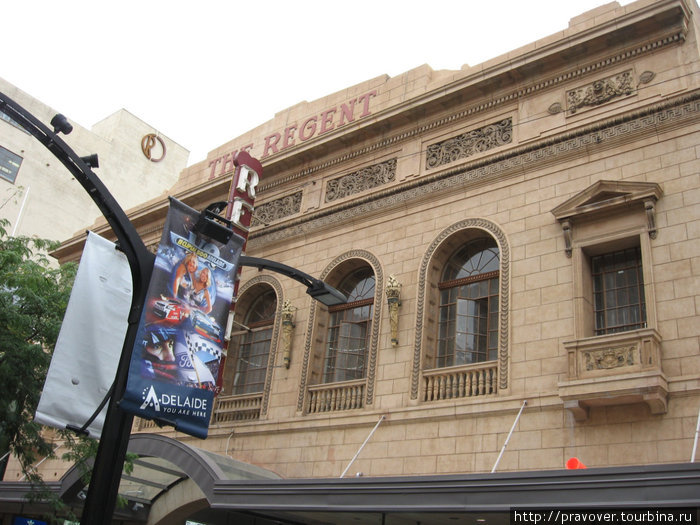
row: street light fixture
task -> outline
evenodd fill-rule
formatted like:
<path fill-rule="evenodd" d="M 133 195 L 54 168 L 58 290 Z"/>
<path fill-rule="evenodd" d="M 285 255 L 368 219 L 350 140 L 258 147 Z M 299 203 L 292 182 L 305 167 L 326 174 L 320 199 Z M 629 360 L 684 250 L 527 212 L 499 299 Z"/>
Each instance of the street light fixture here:
<path fill-rule="evenodd" d="M 321 280 L 311 276 L 294 268 L 278 262 L 260 258 L 245 256 L 241 256 L 238 263 L 242 266 L 256 267 L 259 269 L 267 269 L 287 276 L 303 284 L 307 287 L 306 293 L 326 306 L 332 306 L 347 303 L 347 298 L 341 292 Z"/>

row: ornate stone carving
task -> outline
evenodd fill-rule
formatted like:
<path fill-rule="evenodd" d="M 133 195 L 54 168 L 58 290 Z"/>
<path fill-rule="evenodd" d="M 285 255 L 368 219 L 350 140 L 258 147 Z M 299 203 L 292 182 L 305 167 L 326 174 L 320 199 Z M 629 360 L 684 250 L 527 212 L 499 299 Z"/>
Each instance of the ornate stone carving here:
<path fill-rule="evenodd" d="M 398 312 L 400 304 L 400 295 L 401 285 L 394 275 L 390 275 L 387 280 L 387 284 L 385 290 L 388 304 L 391 333 L 391 342 L 393 347 L 398 346 Z"/>
<path fill-rule="evenodd" d="M 670 100 L 624 117 L 611 119 L 593 129 L 586 129 L 539 142 L 530 146 L 518 148 L 483 162 L 476 162 L 415 180 L 409 183 L 365 195 L 344 209 L 330 213 L 323 211 L 294 219 L 288 223 L 251 233 L 248 244 L 256 243 L 257 246 L 320 229 L 396 205 L 402 205 L 430 194 L 457 186 L 463 186 L 501 176 L 513 170 L 520 174 L 523 169 L 535 169 L 541 163 L 550 162 L 558 156 L 566 156 L 588 151 L 591 144 L 602 144 L 619 139 L 626 139 L 666 125 L 677 125 L 686 120 L 695 119 L 700 112 L 700 94 L 696 93 Z"/>
<path fill-rule="evenodd" d="M 295 309 L 288 300 L 285 300 L 283 304 L 281 312 L 282 336 L 282 346 L 284 365 L 289 370 L 291 358 L 291 344 L 293 331 L 295 326 L 293 322 Z"/>
<path fill-rule="evenodd" d="M 634 90 L 632 74 L 632 70 L 628 70 L 619 74 L 598 80 L 586 86 L 572 90 L 567 93 L 568 108 L 570 113 L 573 114 L 579 109 L 585 106 L 597 106 L 608 102 L 612 99 L 632 94 Z"/>
<path fill-rule="evenodd" d="M 555 102 L 549 106 L 548 111 L 549 114 L 554 115 L 559 113 L 563 111 L 563 108 L 561 103 L 559 102 Z"/>
<path fill-rule="evenodd" d="M 426 169 L 435 168 L 483 152 L 499 147 L 512 141 L 512 118 L 508 118 L 499 122 L 493 123 L 485 126 L 428 146 L 426 160 Z"/>
<path fill-rule="evenodd" d="M 304 177 L 308 175 L 331 167 L 355 158 L 359 158 L 369 153 L 379 151 L 389 146 L 421 135 L 427 131 L 492 110 L 504 104 L 509 104 L 524 96 L 534 94 L 580 77 L 587 76 L 596 71 L 601 71 L 636 59 L 650 53 L 657 53 L 660 49 L 685 42 L 687 26 L 681 31 L 672 35 L 667 35 L 654 41 L 643 43 L 632 49 L 626 49 L 617 54 L 592 63 L 579 64 L 574 68 L 543 79 L 535 84 L 521 87 L 497 97 L 470 106 L 461 111 L 418 126 L 410 130 L 383 137 L 381 140 L 346 152 L 342 155 L 319 163 L 284 177 L 277 178 L 270 182 L 259 185 L 258 190 L 262 192 L 272 188 Z"/>
<path fill-rule="evenodd" d="M 302 195 L 302 190 L 290 195 L 256 206 L 254 212 L 252 219 L 252 225 L 257 226 L 270 224 L 272 222 L 300 212 L 301 207 Z"/>
<path fill-rule="evenodd" d="M 657 230 L 655 216 L 655 199 L 649 199 L 644 202 L 645 210 L 647 217 L 648 229 L 648 233 L 651 239 L 656 239 L 657 235 Z"/>
<path fill-rule="evenodd" d="M 325 202 L 330 202 L 386 184 L 394 180 L 396 175 L 397 159 L 395 158 L 384 162 L 365 167 L 359 170 L 335 179 L 328 181 L 326 188 Z"/>
<path fill-rule="evenodd" d="M 651 71 L 644 71 L 639 77 L 639 84 L 637 85 L 646 84 L 652 81 L 655 77 L 655 73 Z"/>
<path fill-rule="evenodd" d="M 568 377 L 558 382 L 558 393 L 566 408 L 571 411 L 577 421 L 583 421 L 589 417 L 589 407 L 594 406 L 610 406 L 643 403 L 648 405 L 652 414 L 663 414 L 667 411 L 668 391 L 668 382 L 661 368 L 661 348 L 662 340 L 660 335 L 653 327 L 600 336 L 590 337 L 562 342 L 568 355 L 569 372 Z"/>
<path fill-rule="evenodd" d="M 583 352 L 583 356 L 585 365 L 587 371 L 596 370 L 605 370 L 634 365 L 635 346 L 625 346 L 623 347 L 614 347 L 591 351 Z"/>
<path fill-rule="evenodd" d="M 567 220 L 561 222 L 564 235 L 565 243 L 565 251 L 567 258 L 571 258 L 573 250 L 572 243 L 572 226 L 571 221 Z"/>

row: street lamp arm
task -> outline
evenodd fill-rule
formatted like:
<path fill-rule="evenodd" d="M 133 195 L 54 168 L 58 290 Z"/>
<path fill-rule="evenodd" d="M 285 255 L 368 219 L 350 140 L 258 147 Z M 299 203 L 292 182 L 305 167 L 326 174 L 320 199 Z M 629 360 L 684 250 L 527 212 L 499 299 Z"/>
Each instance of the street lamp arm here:
<path fill-rule="evenodd" d="M 259 269 L 267 269 L 287 276 L 299 282 L 307 287 L 307 294 L 327 306 L 347 303 L 347 299 L 342 293 L 321 280 L 313 277 L 297 269 L 281 263 L 261 258 L 245 256 L 240 256 L 239 261 L 239 266 L 255 267 Z"/>
<path fill-rule="evenodd" d="M 307 274 L 287 265 L 277 262 L 261 258 L 241 255 L 239 259 L 239 265 L 258 268 L 259 270 L 266 269 L 285 275 L 309 287 L 313 286 L 314 282 L 319 280 Z"/>

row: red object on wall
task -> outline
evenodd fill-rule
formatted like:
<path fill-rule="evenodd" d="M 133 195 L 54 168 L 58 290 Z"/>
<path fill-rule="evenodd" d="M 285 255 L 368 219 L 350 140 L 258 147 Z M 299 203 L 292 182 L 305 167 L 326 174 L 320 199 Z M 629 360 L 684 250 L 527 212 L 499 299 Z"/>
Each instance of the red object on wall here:
<path fill-rule="evenodd" d="M 581 462 L 578 458 L 574 457 L 571 457 L 566 463 L 566 468 L 569 469 L 587 469 L 586 465 Z"/>

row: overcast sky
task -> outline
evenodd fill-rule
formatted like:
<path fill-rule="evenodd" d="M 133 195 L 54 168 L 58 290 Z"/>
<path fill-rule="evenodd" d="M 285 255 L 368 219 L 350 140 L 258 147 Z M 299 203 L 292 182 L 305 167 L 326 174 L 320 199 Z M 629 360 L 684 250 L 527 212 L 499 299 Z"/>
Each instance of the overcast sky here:
<path fill-rule="evenodd" d="M 275 113 L 305 100 L 311 101 L 380 75 L 395 76 L 426 63 L 437 69 L 458 69 L 464 64 L 474 65 L 566 28 L 571 18 L 602 4 L 607 0 L 434 0 L 419 2 L 384 0 L 322 1 L 302 0 L 200 1 L 8 0 L 3 4 L 3 50 L 0 71 L 1 77 L 87 128 L 123 107 L 190 151 L 189 165 L 204 159 L 208 151 L 273 118 Z"/>

